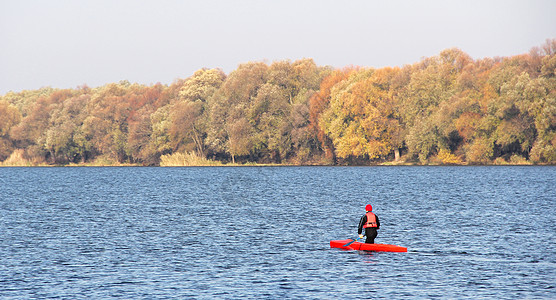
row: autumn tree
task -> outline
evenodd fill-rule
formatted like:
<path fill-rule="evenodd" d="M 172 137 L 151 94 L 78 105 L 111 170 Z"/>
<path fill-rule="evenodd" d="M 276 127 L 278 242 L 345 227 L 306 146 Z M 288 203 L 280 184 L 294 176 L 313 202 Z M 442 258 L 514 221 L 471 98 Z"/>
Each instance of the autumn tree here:
<path fill-rule="evenodd" d="M 104 163 L 126 163 L 157 165 L 161 155 L 177 152 L 193 152 L 197 155 L 222 161 L 243 162 L 313 164 L 366 164 L 375 160 L 402 159 L 424 163 L 524 163 L 554 164 L 556 160 L 556 38 L 526 53 L 510 57 L 499 57 L 474 60 L 459 49 L 448 49 L 411 65 L 395 68 L 368 69 L 353 67 L 338 70 L 318 66 L 310 59 L 276 61 L 270 64 L 255 62 L 242 64 L 228 75 L 218 69 L 201 69 L 186 79 L 178 79 L 169 85 L 157 84 L 149 86 L 122 81 L 94 88 L 83 85 L 74 89 L 44 88 L 32 91 L 10 92 L 0 97 L 0 161 L 16 150 L 31 161 L 61 164 L 97 161 Z"/>
<path fill-rule="evenodd" d="M 275 162 L 280 162 L 283 157 L 291 150 L 291 138 L 289 134 L 291 130 L 291 123 L 289 119 L 290 113 L 290 96 L 287 90 L 271 83 L 267 83 L 262 85 L 257 94 L 252 100 L 252 103 L 248 110 L 248 119 L 254 126 L 253 130 L 255 135 L 253 139 L 255 151 L 263 152 L 267 152 Z"/>
<path fill-rule="evenodd" d="M 172 144 L 172 148 L 176 150 L 192 151 L 193 149 L 200 156 L 205 157 L 205 139 L 207 134 L 208 120 L 207 102 L 221 86 L 227 76 L 221 70 L 217 69 L 201 69 L 188 79 L 184 83 L 179 93 L 178 101 L 172 104 L 170 116 L 171 124 L 169 128 L 169 136 Z M 187 146 L 191 144 L 193 147 Z"/>
<path fill-rule="evenodd" d="M 11 128 L 18 124 L 21 120 L 21 114 L 17 108 L 10 104 L 5 101 L 0 101 L 0 161 L 2 161 L 9 157 L 14 149 L 13 143 L 9 137 L 9 133 Z"/>
<path fill-rule="evenodd" d="M 75 92 L 71 90 L 67 89 L 65 90 L 53 90 L 45 96 L 39 97 L 35 103 L 18 125 L 13 127 L 10 132 L 10 137 L 16 147 L 26 149 L 26 156 L 30 158 L 47 159 L 53 163 L 57 162 L 57 157 L 60 152 L 52 152 L 47 142 L 48 136 L 46 133 L 51 127 L 60 123 L 62 118 L 66 118 L 63 111 L 63 104 L 65 100 L 72 97 Z"/>
<path fill-rule="evenodd" d="M 253 137 L 254 128 L 247 118 L 247 111 L 250 107 L 253 99 L 257 94 L 259 89 L 266 81 L 267 72 L 268 66 L 261 62 L 256 62 L 241 65 L 227 77 L 221 87 L 213 96 L 209 98 L 208 103 L 210 126 L 207 132 L 207 144 L 211 152 L 215 153 L 215 155 L 227 153 L 234 163 L 236 156 L 241 156 L 250 154 L 253 149 L 254 142 Z"/>
<path fill-rule="evenodd" d="M 418 157 L 421 162 L 426 162 L 429 157 L 441 149 L 449 149 L 451 144 L 458 143 L 453 141 L 457 132 L 447 111 L 439 111 L 439 107 L 444 107 L 444 110 L 450 110 L 452 106 L 450 102 L 458 101 L 457 95 L 458 91 L 457 87 L 459 76 L 468 64 L 472 63 L 472 59 L 459 49 L 449 49 L 443 51 L 437 56 L 424 59 L 413 67 L 410 81 L 402 96 L 401 113 L 407 129 L 406 142 L 410 155 Z"/>
<path fill-rule="evenodd" d="M 338 85 L 331 95 L 330 106 L 324 113 L 321 119 L 325 133 L 330 136 L 335 146 L 337 155 L 342 158 L 357 157 L 366 157 L 367 159 L 384 158 L 394 151 L 395 143 L 399 134 L 399 120 L 396 105 L 390 85 L 394 76 L 398 73 L 399 69 L 384 68 L 377 70 L 372 69 L 356 72 L 347 80 Z"/>
<path fill-rule="evenodd" d="M 309 102 L 309 127 L 308 127 L 310 135 L 316 138 L 320 143 L 320 149 L 325 152 L 325 156 L 330 162 L 335 163 L 336 159 L 334 145 L 331 138 L 325 133 L 324 126 L 321 126 L 320 120 L 324 111 L 328 109 L 331 99 L 332 89 L 338 84 L 348 79 L 351 73 L 357 70 L 354 68 L 345 68 L 347 69 L 333 71 L 321 81 L 320 88 L 317 92 L 310 97 Z"/>

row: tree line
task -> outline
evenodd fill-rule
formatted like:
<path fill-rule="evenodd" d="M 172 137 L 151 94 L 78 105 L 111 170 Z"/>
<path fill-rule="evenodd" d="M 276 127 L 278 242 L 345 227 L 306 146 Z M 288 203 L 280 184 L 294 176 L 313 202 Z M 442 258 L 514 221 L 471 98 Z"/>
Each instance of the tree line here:
<path fill-rule="evenodd" d="M 123 81 L 93 88 L 84 85 L 73 89 L 46 88 L 8 93 L 0 97 L 0 161 L 11 162 L 16 156 L 32 164 L 53 164 L 60 165 L 85 163 L 159 165 L 162 157 L 186 153 L 205 159 L 227 163 L 266 163 L 308 165 L 364 165 L 386 163 L 438 164 L 556 164 L 556 38 L 525 54 L 509 57 L 474 59 L 459 49 L 448 49 L 411 65 L 400 67 L 373 68 L 351 67 L 336 69 L 316 65 L 312 59 L 268 63 L 252 62 L 242 64 L 228 75 L 219 69 L 200 69 L 188 78 L 177 80 L 169 85 L 157 84 L 147 86 Z"/>

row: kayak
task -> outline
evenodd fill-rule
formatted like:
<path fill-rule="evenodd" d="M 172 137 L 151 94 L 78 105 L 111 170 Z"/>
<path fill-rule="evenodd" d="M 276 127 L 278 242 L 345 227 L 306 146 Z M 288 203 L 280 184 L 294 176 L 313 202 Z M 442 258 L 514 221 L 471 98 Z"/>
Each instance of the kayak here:
<path fill-rule="evenodd" d="M 345 240 L 334 240 L 330 241 L 330 248 L 340 248 L 346 250 L 363 250 L 367 251 L 388 252 L 407 252 L 407 248 L 401 246 L 386 244 L 370 244 L 358 242 L 354 242 L 349 245 L 344 247 L 348 243 L 352 242 L 354 240 L 349 239 Z"/>
<path fill-rule="evenodd" d="M 330 240 L 330 248 L 340 248 L 346 250 L 363 250 L 367 251 L 388 252 L 407 252 L 407 248 L 401 246 L 386 244 L 370 244 L 358 242 L 354 242 L 349 245 L 345 247 L 343 246 L 346 244 L 353 241 L 354 240 L 350 239 L 345 240 Z"/>

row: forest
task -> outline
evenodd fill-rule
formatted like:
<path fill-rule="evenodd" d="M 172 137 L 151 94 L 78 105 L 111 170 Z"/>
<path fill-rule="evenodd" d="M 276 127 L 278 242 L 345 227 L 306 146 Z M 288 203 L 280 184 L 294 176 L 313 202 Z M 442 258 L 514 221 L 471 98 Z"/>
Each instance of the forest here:
<path fill-rule="evenodd" d="M 71 89 L 45 88 L 8 93 L 0 97 L 0 165 L 142 165 L 146 166 L 267 164 L 290 165 L 367 165 L 412 164 L 417 165 L 556 164 L 556 38 L 522 55 L 476 59 L 457 48 L 447 49 L 432 57 L 426 57 L 413 64 L 400 67 L 369 68 L 352 66 L 341 69 L 316 65 L 312 59 L 271 62 L 247 62 L 228 74 L 219 69 L 202 69 L 185 79 L 178 79 L 170 84 L 144 85 L 122 81 L 93 88 L 84 85 Z"/>

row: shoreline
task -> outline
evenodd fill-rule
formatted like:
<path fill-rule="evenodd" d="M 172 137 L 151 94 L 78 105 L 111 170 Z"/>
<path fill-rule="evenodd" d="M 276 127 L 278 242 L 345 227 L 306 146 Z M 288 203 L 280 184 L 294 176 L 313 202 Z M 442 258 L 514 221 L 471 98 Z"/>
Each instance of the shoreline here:
<path fill-rule="evenodd" d="M 28 164 L 24 165 L 12 164 L 4 164 L 0 163 L 0 168 L 14 168 L 18 167 L 25 168 L 51 168 L 53 167 L 57 168 L 88 167 L 146 167 L 168 168 L 185 167 L 398 167 L 402 166 L 427 167 L 465 167 L 490 166 L 494 167 L 503 166 L 556 166 L 556 164 L 538 164 L 528 163 L 514 164 L 510 163 L 502 164 L 433 164 L 405 163 L 393 163 L 390 162 L 386 163 L 363 165 L 327 165 L 305 164 L 257 164 L 253 163 L 241 164 L 236 163 L 234 164 L 207 164 L 185 165 L 157 165 L 147 166 L 139 164 L 79 164 L 57 165 L 40 164 L 36 165 L 32 165 Z"/>

